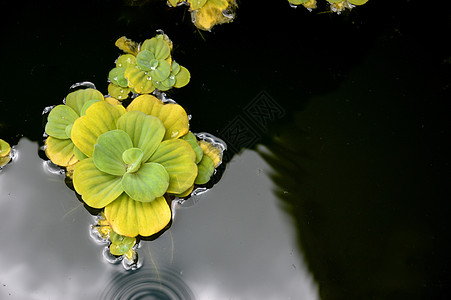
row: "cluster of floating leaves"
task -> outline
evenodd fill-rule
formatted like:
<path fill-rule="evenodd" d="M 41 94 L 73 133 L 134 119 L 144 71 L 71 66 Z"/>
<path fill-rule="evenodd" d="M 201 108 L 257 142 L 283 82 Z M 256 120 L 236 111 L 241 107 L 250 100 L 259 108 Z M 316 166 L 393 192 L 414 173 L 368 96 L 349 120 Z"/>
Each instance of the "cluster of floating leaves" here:
<path fill-rule="evenodd" d="M 139 44 L 125 37 L 119 38 L 116 42 L 116 46 L 124 52 L 116 61 L 116 65 L 109 73 L 108 78 L 110 82 L 108 89 L 109 94 L 114 98 L 121 101 L 129 97 L 130 93 L 139 94 L 148 94 L 154 92 L 156 89 L 160 91 L 166 91 L 172 88 L 180 88 L 188 84 L 190 77 L 189 71 L 172 59 L 171 53 L 173 44 L 166 34 L 159 34 L 158 35 Z"/>
<path fill-rule="evenodd" d="M 156 90 L 144 89 L 130 73 L 139 73 L 142 66 L 157 66 L 149 69 L 150 76 L 159 79 L 165 78 L 168 67 L 176 82 L 173 86 L 177 87 L 177 79 L 186 84 L 189 79 L 189 72 L 170 59 L 168 39 L 163 34 L 140 45 L 125 39 L 119 39 L 121 49 L 126 49 L 129 53 L 120 57 L 117 62 L 117 66 L 109 75 L 112 84 L 121 83 L 124 79 L 133 91 L 132 101 L 121 102 L 109 95 L 105 96 L 92 85 L 75 85 L 78 89 L 69 93 L 62 104 L 53 107 L 48 114 L 45 130 L 47 137 L 45 144 L 45 153 L 52 163 L 66 168 L 66 174 L 72 182 L 74 189 L 87 206 L 101 211 L 101 216 L 97 218 L 95 228 L 99 237 L 109 243 L 109 255 L 124 258 L 131 265 L 136 265 L 136 256 L 137 238 L 154 236 L 169 227 L 172 217 L 171 204 L 173 200 L 185 199 L 207 185 L 221 163 L 224 144 L 219 145 L 203 134 L 195 134 L 189 130 L 189 118 L 183 107 L 160 92 L 151 95 L 146 93 Z M 134 63 L 118 71 L 125 61 Z M 1 143 L 2 155 L 6 147 Z M 163 82 L 155 84 L 150 80 L 154 88 Z"/>
<path fill-rule="evenodd" d="M 339 14 L 340 13 L 344 10 L 347 9 L 351 9 L 356 6 L 365 4 L 368 0 L 325 0 L 329 3 L 331 11 L 335 12 Z M 302 5 L 309 10 L 314 10 L 317 6 L 317 1 L 315 0 L 288 0 L 289 2 L 293 7 L 297 7 L 298 5 Z"/>
<path fill-rule="evenodd" d="M 214 26 L 218 24 L 228 23 L 232 21 L 234 17 L 234 13 L 233 13 L 237 6 L 235 0 L 168 0 L 168 4 L 173 7 L 181 5 L 188 5 L 190 9 L 191 13 L 192 21 L 196 27 L 200 29 L 209 31 Z"/>

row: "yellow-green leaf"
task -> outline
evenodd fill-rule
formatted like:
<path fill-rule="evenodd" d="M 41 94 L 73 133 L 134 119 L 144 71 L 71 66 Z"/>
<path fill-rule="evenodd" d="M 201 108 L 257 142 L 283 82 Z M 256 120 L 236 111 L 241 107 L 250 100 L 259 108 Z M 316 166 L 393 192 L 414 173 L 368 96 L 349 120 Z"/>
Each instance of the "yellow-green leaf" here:
<path fill-rule="evenodd" d="M 112 175 L 121 176 L 126 172 L 126 166 L 122 158 L 123 152 L 133 147 L 132 141 L 127 133 L 122 130 L 111 130 L 100 135 L 94 147 L 93 158 L 95 166 L 101 171 Z"/>
<path fill-rule="evenodd" d="M 138 93 L 143 94 L 152 93 L 155 89 L 155 88 L 152 82 L 150 74 L 146 71 L 143 70 L 137 66 L 131 66 L 126 69 L 124 74 L 125 78 L 127 78 L 129 82 L 129 87 L 133 89 Z"/>
<path fill-rule="evenodd" d="M 104 100 L 104 96 L 98 90 L 90 88 L 86 88 L 88 89 L 81 89 L 74 92 L 69 93 L 66 98 L 66 105 L 70 107 L 80 116 L 82 115 L 81 109 L 86 102 L 91 100 L 95 100 L 99 101 Z"/>
<path fill-rule="evenodd" d="M 47 156 L 54 164 L 65 167 L 73 164 L 78 161 L 74 154 L 74 145 L 70 139 L 60 139 L 49 136 L 46 140 L 45 145 L 45 152 Z"/>
<path fill-rule="evenodd" d="M 185 67 L 181 66 L 180 65 L 180 69 L 178 73 L 176 74 L 175 79 L 176 80 L 174 86 L 174 87 L 179 88 L 180 88 L 188 84 L 190 80 L 190 74 L 188 70 Z"/>
<path fill-rule="evenodd" d="M 73 182 L 75 190 L 81 195 L 86 204 L 94 208 L 102 208 L 109 204 L 122 194 L 123 190 L 121 182 L 122 177 L 108 174 L 97 169 L 92 158 L 88 158 L 81 161 L 76 165 L 73 176 Z"/>
<path fill-rule="evenodd" d="M 169 184 L 169 176 L 165 168 L 161 165 L 157 163 L 144 163 L 136 173 L 124 173 L 122 180 L 122 185 L 125 192 L 134 200 L 142 202 L 150 202 L 159 197 L 164 196 Z"/>
<path fill-rule="evenodd" d="M 48 135 L 60 139 L 67 139 L 71 137 L 67 135 L 66 130 L 67 127 L 72 125 L 79 116 L 71 107 L 64 105 L 58 105 L 51 110 L 48 117 L 48 121 L 45 127 L 45 130 Z"/>
<path fill-rule="evenodd" d="M 163 123 L 166 131 L 164 139 L 171 139 L 180 137 L 186 134 L 189 130 L 189 120 L 186 111 L 180 105 L 171 103 L 165 104 L 154 96 L 150 95 L 141 95 L 134 99 L 127 108 L 128 111 L 140 111 L 146 113 L 144 114 L 152 115 L 160 119 Z"/>
<path fill-rule="evenodd" d="M 146 162 L 156 149 L 162 140 L 165 134 L 165 128 L 161 120 L 154 116 L 148 115 L 139 111 L 129 111 L 120 117 L 117 122 L 117 128 L 126 132 L 130 137 L 134 147 L 139 148 L 143 151 L 143 156 L 142 161 Z"/>
<path fill-rule="evenodd" d="M 117 233 L 125 236 L 134 237 L 139 235 L 144 236 L 150 236 L 159 232 L 167 226 L 171 219 L 171 210 L 164 197 L 160 197 L 150 202 L 141 202 L 133 200 L 124 192 L 119 198 L 105 207 L 105 215 L 113 230 Z"/>
<path fill-rule="evenodd" d="M 196 184 L 204 184 L 208 182 L 213 174 L 215 169 L 215 167 L 212 159 L 206 155 L 204 155 L 201 161 L 198 165 L 198 173 L 196 178 L 194 182 Z"/>
<path fill-rule="evenodd" d="M 196 155 L 188 142 L 180 139 L 170 139 L 162 142 L 149 160 L 150 161 L 163 165 L 169 175 L 169 186 L 167 190 L 168 193 L 179 194 L 187 190 L 193 184 L 197 174 L 197 166 L 195 163 Z"/>
<path fill-rule="evenodd" d="M 71 136 L 72 140 L 79 150 L 89 157 L 92 157 L 94 148 L 95 145 L 99 136 L 104 133 L 111 130 L 116 129 L 116 120 L 125 112 L 119 108 L 122 106 L 117 105 L 113 106 L 106 101 L 101 101 L 95 103 L 88 108 L 85 115 L 77 119 L 73 124 Z"/>
<path fill-rule="evenodd" d="M 351 4 L 358 5 L 362 5 L 366 3 L 367 2 L 369 1 L 367 0 L 348 0 Z"/>

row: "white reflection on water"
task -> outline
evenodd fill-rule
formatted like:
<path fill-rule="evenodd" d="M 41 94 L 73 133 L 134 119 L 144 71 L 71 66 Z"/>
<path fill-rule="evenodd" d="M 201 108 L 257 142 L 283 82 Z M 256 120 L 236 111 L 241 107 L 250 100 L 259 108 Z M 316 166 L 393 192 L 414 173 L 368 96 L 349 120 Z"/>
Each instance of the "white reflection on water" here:
<path fill-rule="evenodd" d="M 195 299 L 205 300 L 210 299 L 318 299 L 318 290 L 306 268 L 301 255 L 296 249 L 295 230 L 288 217 L 279 206 L 279 201 L 272 192 L 273 184 L 266 174 L 270 167 L 254 151 L 245 151 L 230 162 L 221 181 L 201 197 L 195 205 L 187 208 L 179 208 L 171 228 L 153 242 L 142 241 L 141 253 L 144 263 L 143 267 L 132 273 L 124 271 L 121 265 L 112 265 L 106 262 L 102 256 L 103 246 L 93 242 L 89 235 L 89 228 L 93 219 L 77 199 L 74 194 L 64 183 L 64 175 L 46 170 L 37 154 L 38 145 L 23 138 L 17 147 L 20 158 L 7 165 L 0 176 L 0 300 L 11 295 L 11 299 L 100 299 L 107 294 L 109 299 L 118 299 L 115 295 L 141 296 L 162 295 L 159 299 L 171 299 L 169 293 L 177 294 L 176 288 L 182 288 Z M 178 285 L 171 285 L 172 292 L 162 283 L 178 281 Z M 162 287 L 166 287 L 168 293 L 164 296 Z M 110 284 L 120 281 L 124 284 Z M 142 286 L 150 288 L 143 291 Z M 160 279 L 162 284 L 155 284 Z"/>

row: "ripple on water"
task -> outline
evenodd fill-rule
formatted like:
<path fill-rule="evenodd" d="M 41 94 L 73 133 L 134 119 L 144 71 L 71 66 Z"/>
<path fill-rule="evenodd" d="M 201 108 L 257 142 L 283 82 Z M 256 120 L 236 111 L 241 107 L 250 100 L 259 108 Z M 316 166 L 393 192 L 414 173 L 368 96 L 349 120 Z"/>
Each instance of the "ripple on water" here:
<path fill-rule="evenodd" d="M 137 272 L 119 272 L 114 275 L 105 287 L 101 293 L 99 299 L 117 300 L 121 299 L 134 300 L 155 299 L 164 300 L 187 300 L 194 299 L 193 293 L 177 272 L 169 269 L 142 269 Z"/>

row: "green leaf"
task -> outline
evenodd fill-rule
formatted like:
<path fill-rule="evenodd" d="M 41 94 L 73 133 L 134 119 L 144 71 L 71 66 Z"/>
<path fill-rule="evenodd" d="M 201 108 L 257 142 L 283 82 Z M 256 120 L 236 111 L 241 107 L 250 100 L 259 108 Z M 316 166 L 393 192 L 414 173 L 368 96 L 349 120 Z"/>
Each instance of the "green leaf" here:
<path fill-rule="evenodd" d="M 150 73 L 141 69 L 138 65 L 133 67 L 128 67 L 125 71 L 124 75 L 129 81 L 129 87 L 135 90 L 136 93 L 143 94 L 151 93 L 155 90 Z"/>
<path fill-rule="evenodd" d="M 73 150 L 76 159 L 80 160 L 80 161 L 88 157 L 82 152 L 74 145 L 74 152 Z"/>
<path fill-rule="evenodd" d="M 73 176 L 73 182 L 76 192 L 80 194 L 88 206 L 95 208 L 102 208 L 109 204 L 122 194 L 123 190 L 120 176 L 111 175 L 98 170 L 92 158 L 88 158 L 81 161 L 76 165 Z"/>
<path fill-rule="evenodd" d="M 134 200 L 142 202 L 149 202 L 164 195 L 169 185 L 169 175 L 163 166 L 157 163 L 144 163 L 136 173 L 124 173 L 122 180 L 122 185 L 125 192 Z"/>
<path fill-rule="evenodd" d="M 366 3 L 367 2 L 369 1 L 367 0 L 348 0 L 351 4 L 358 5 L 362 5 Z"/>
<path fill-rule="evenodd" d="M 130 54 L 124 54 L 119 57 L 116 62 L 116 67 L 125 69 L 129 67 L 129 66 L 133 66 L 136 65 L 136 58 L 134 55 Z"/>
<path fill-rule="evenodd" d="M 46 146 L 45 151 L 46 155 L 54 164 L 65 167 L 73 164 L 77 162 L 77 158 L 74 155 L 74 146 L 73 142 L 69 139 L 60 139 L 49 136 L 45 143 Z"/>
<path fill-rule="evenodd" d="M 161 60 L 157 61 L 157 64 L 154 64 L 149 72 L 150 76 L 153 81 L 162 81 L 168 78 L 169 75 L 171 71 L 171 68 L 170 63 L 165 60 Z"/>
<path fill-rule="evenodd" d="M 88 100 L 90 101 L 86 101 L 82 108 L 81 107 L 80 116 L 82 116 L 86 114 L 86 110 L 93 104 L 100 101 L 101 100 Z"/>
<path fill-rule="evenodd" d="M 48 117 L 48 121 L 45 127 L 46 133 L 50 136 L 61 139 L 66 139 L 70 138 L 70 134 L 68 137 L 66 130 L 66 127 L 73 124 L 75 120 L 79 117 L 73 109 L 66 105 L 58 105 L 52 109 Z"/>
<path fill-rule="evenodd" d="M 134 237 L 139 235 L 144 236 L 149 236 L 157 233 L 167 226 L 170 221 L 172 216 L 170 208 L 164 197 L 159 197 L 150 202 L 143 202 L 135 201 L 129 197 L 126 193 L 124 193 L 114 201 L 105 207 L 105 215 L 114 232 L 125 236 Z"/>
<path fill-rule="evenodd" d="M 196 158 L 195 163 L 198 164 L 201 160 L 203 156 L 203 152 L 202 148 L 198 144 L 196 136 L 190 131 L 185 135 L 181 138 L 184 140 L 188 142 L 193 149 L 196 155 Z"/>
<path fill-rule="evenodd" d="M 172 73 L 172 74 L 177 75 L 180 71 L 181 67 L 176 61 L 172 61 L 171 67 Z"/>
<path fill-rule="evenodd" d="M 153 53 L 155 58 L 159 60 L 164 60 L 168 58 L 170 54 L 170 48 L 168 44 L 164 39 L 156 37 L 152 38 L 144 41 L 141 47 L 142 51 L 147 50 Z"/>
<path fill-rule="evenodd" d="M 139 111 L 129 111 L 120 117 L 117 122 L 117 128 L 126 132 L 130 137 L 134 147 L 139 148 L 143 151 L 143 162 L 147 162 L 150 157 L 155 151 L 165 135 L 165 127 L 161 120 L 154 116 L 151 116 Z"/>
<path fill-rule="evenodd" d="M 125 68 L 114 67 L 110 72 L 109 71 L 108 77 L 112 83 L 122 87 L 124 88 L 128 86 L 128 82 L 126 78 L 124 76 Z"/>
<path fill-rule="evenodd" d="M 80 116 L 82 115 L 81 110 L 83 106 L 87 101 L 94 100 L 104 100 L 103 94 L 98 91 L 98 90 L 90 88 L 86 88 L 88 89 L 81 89 L 74 92 L 69 93 L 66 98 L 66 105 L 70 107 Z"/>
<path fill-rule="evenodd" d="M 141 165 L 142 160 L 143 156 L 143 152 L 141 149 L 137 148 L 131 148 L 123 152 L 122 157 L 123 162 L 127 165 L 126 170 L 127 173 L 133 173 L 138 171 Z"/>
<path fill-rule="evenodd" d="M 93 158 L 96 167 L 101 171 L 112 175 L 121 176 L 126 172 L 126 167 L 123 160 L 123 152 L 133 147 L 132 141 L 127 133 L 122 130 L 116 129 L 118 130 L 112 130 L 104 133 L 98 137 L 97 142 L 94 147 Z"/>
<path fill-rule="evenodd" d="M 207 0 L 190 0 L 189 3 L 191 4 L 191 8 L 192 10 L 196 10 L 200 8 L 206 4 Z"/>
<path fill-rule="evenodd" d="M 141 95 L 134 99 L 127 108 L 128 111 L 140 111 L 148 115 L 152 115 L 160 119 L 163 123 L 166 131 L 164 139 L 171 139 L 180 137 L 186 134 L 189 129 L 189 120 L 186 111 L 180 105 L 171 103 L 165 104 L 155 97 L 151 95 Z"/>
<path fill-rule="evenodd" d="M 108 86 L 108 92 L 110 96 L 121 101 L 127 98 L 129 98 L 128 97 L 130 90 L 128 87 L 124 88 L 120 86 L 110 83 Z"/>
<path fill-rule="evenodd" d="M 185 67 L 181 66 L 180 69 L 179 73 L 175 76 L 176 81 L 173 87 L 180 88 L 188 84 L 190 80 L 190 74 L 188 70 Z"/>
<path fill-rule="evenodd" d="M 97 138 L 104 133 L 116 129 L 116 121 L 124 112 L 123 107 L 118 105 L 112 105 L 105 101 L 100 101 L 91 105 L 87 110 L 85 115 L 77 119 L 74 123 L 71 133 L 72 140 L 78 149 L 91 158 L 94 150 L 94 146 L 97 142 Z"/>
<path fill-rule="evenodd" d="M 158 59 L 155 59 L 155 56 L 151 51 L 147 50 L 141 50 L 136 57 L 136 63 L 141 69 L 145 71 L 149 71 L 156 67 L 154 63 L 158 64 Z"/>
<path fill-rule="evenodd" d="M 113 231 L 111 231 L 109 235 L 110 237 L 111 242 L 110 249 L 111 254 L 118 256 L 122 255 L 126 253 L 135 245 L 136 241 L 136 239 L 132 237 L 128 237 L 126 236 L 120 235 Z"/>
<path fill-rule="evenodd" d="M 204 184 L 208 182 L 213 174 L 215 169 L 213 161 L 209 156 L 204 155 L 201 161 L 198 165 L 198 174 L 194 182 L 196 184 Z"/>
<path fill-rule="evenodd" d="M 196 155 L 188 142 L 180 139 L 171 139 L 162 142 L 149 160 L 149 161 L 163 165 L 169 175 L 169 186 L 167 190 L 168 193 L 180 194 L 189 188 L 193 184 L 197 174 L 197 166 L 195 163 Z"/>

